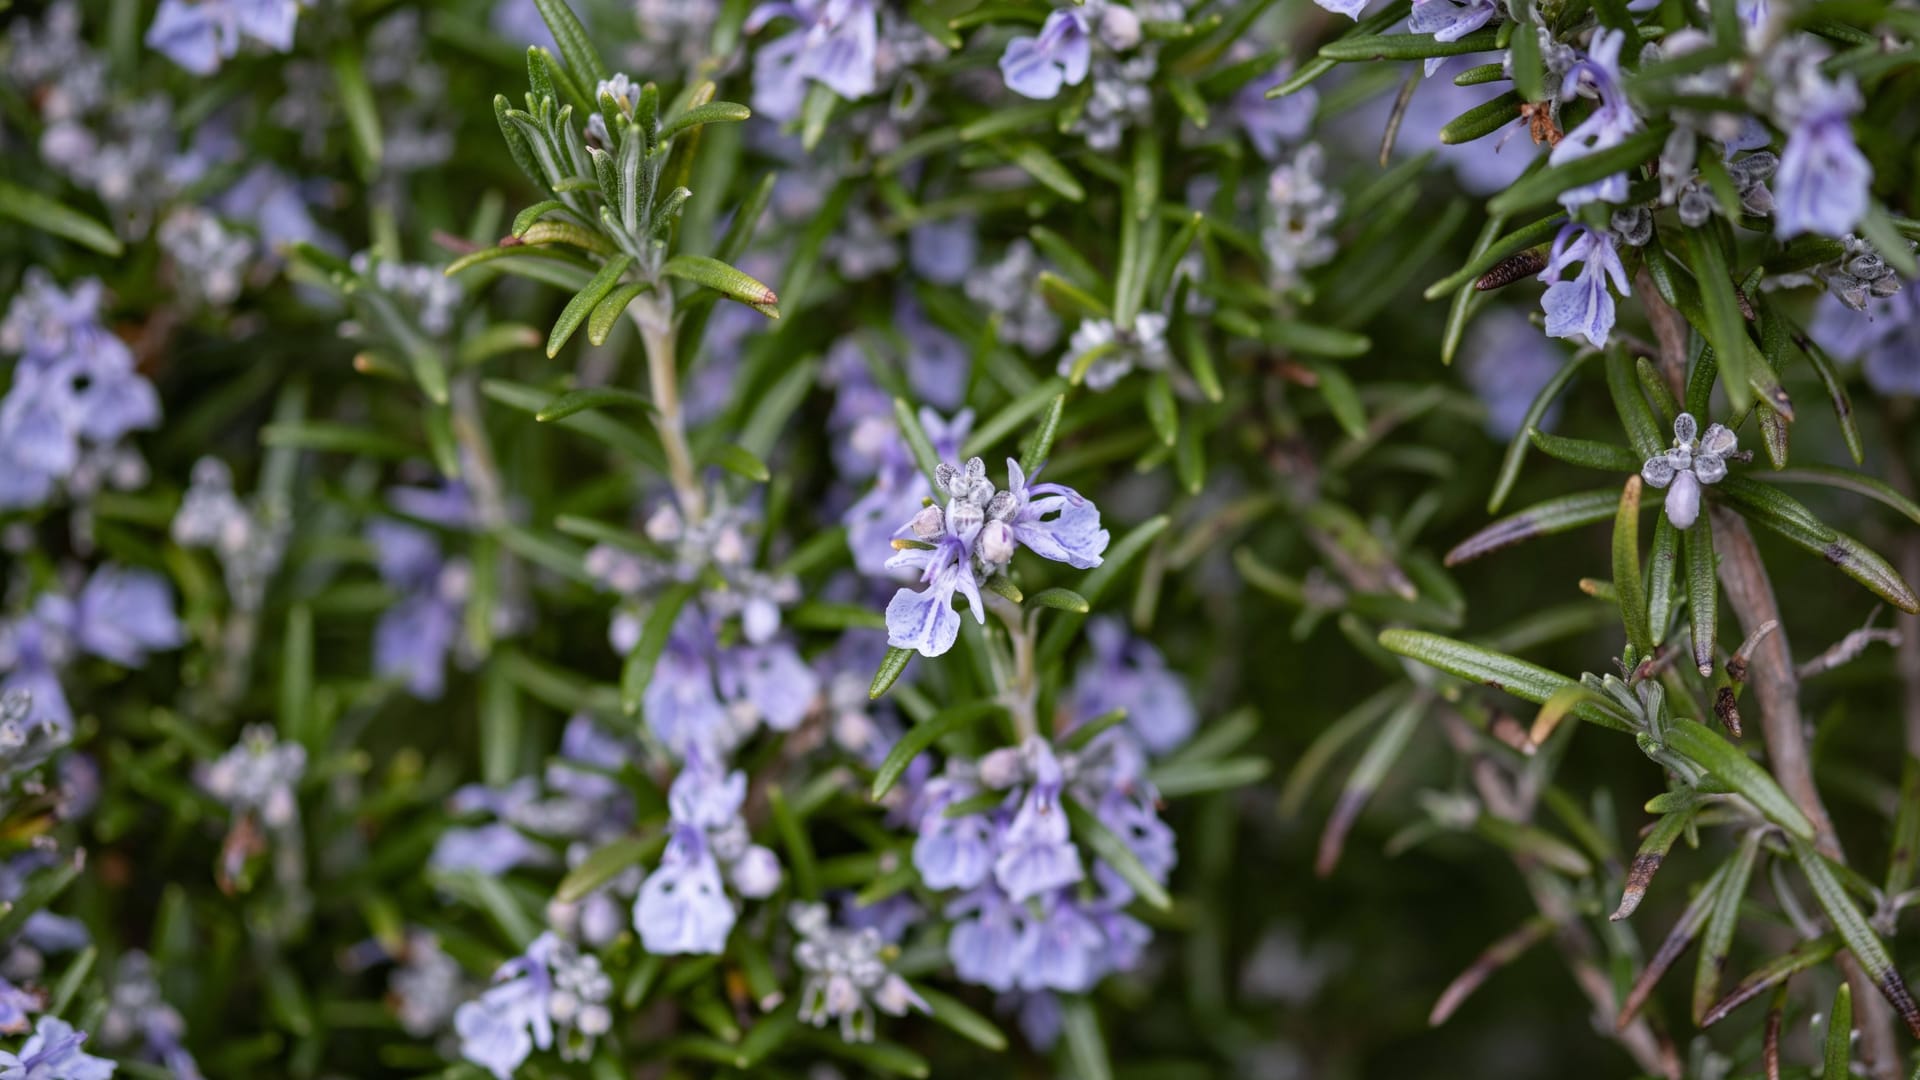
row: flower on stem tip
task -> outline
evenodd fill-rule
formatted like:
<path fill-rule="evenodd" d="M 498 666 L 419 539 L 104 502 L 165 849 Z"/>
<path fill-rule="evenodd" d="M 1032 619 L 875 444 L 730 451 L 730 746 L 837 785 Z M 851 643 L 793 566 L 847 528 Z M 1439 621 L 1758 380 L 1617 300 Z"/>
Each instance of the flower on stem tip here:
<path fill-rule="evenodd" d="M 1009 489 L 997 491 L 986 477 L 985 462 L 976 456 L 961 469 L 943 462 L 936 471 L 936 484 L 948 493 L 947 505 L 929 504 L 894 534 L 900 551 L 885 564 L 890 569 L 917 569 L 926 589 L 900 588 L 886 608 L 889 646 L 915 649 L 931 658 L 952 648 L 961 620 L 951 603 L 956 592 L 966 597 L 978 623 L 986 622 L 978 583 L 1005 570 L 1017 545 L 1083 570 L 1099 566 L 1110 535 L 1100 526 L 1099 509 L 1071 488 L 1055 484 L 1031 484 L 1016 460 L 1008 459 Z"/>
<path fill-rule="evenodd" d="M 1613 233 L 1570 222 L 1561 228 L 1539 280 L 1550 283 L 1542 299 L 1547 335 L 1562 338 L 1583 338 L 1596 347 L 1603 347 L 1608 340 L 1615 320 L 1615 302 L 1607 286 L 1609 278 L 1622 295 L 1631 295 L 1625 269 L 1618 254 Z M 1582 269 L 1573 281 L 1562 280 L 1561 272 L 1573 262 L 1583 262 Z"/>
<path fill-rule="evenodd" d="M 1702 485 L 1717 483 L 1727 475 L 1726 459 L 1738 456 L 1736 433 L 1718 423 L 1711 424 L 1703 436 L 1698 436 L 1697 422 L 1691 414 L 1681 413 L 1674 422 L 1674 448 L 1646 460 L 1640 474 L 1650 486 L 1669 490 L 1665 500 L 1665 514 L 1675 527 L 1683 530 L 1692 526 L 1698 518 Z"/>

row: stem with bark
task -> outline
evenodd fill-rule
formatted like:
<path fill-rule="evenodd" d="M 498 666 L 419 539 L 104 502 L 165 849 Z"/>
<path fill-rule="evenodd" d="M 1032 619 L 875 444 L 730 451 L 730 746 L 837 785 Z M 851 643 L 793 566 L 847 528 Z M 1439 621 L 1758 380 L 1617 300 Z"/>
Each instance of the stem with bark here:
<path fill-rule="evenodd" d="M 1760 712 L 1761 725 L 1773 776 L 1816 828 L 1816 848 L 1836 862 L 1846 862 L 1830 818 L 1814 782 L 1812 762 L 1799 702 L 1799 681 L 1783 624 L 1759 641 L 1750 660 L 1748 679 Z M 1721 584 L 1744 634 L 1751 636 L 1760 625 L 1781 618 L 1774 590 L 1745 521 L 1735 513 L 1717 505 L 1711 509 Z M 1868 1075 L 1878 1080 L 1898 1080 L 1902 1073 L 1891 1010 L 1878 987 L 1849 952 L 1836 959 L 1852 988 L 1856 1025 L 1861 1034 L 1860 1053 Z"/>

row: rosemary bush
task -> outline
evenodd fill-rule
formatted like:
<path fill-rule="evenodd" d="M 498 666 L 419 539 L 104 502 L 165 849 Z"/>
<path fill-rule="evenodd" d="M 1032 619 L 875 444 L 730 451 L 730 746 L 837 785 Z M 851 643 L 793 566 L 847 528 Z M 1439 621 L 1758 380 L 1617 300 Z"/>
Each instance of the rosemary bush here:
<path fill-rule="evenodd" d="M 1920 901 L 1920 534 L 1913 399 L 1920 391 L 1920 10 L 1908 0 L 494 0 L 490 0 L 0 0 L 0 548 L 0 1080 L 234 1077 L 966 1076 L 1907 1076 L 1920 1056 L 1902 913 Z"/>

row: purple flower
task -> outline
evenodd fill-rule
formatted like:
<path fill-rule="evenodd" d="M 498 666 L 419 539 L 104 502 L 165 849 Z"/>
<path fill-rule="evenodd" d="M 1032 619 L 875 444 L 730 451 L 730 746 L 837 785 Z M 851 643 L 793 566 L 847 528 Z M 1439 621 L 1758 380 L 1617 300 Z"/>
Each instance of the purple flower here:
<path fill-rule="evenodd" d="M 1047 18 L 1038 37 L 1018 35 L 1009 42 L 999 62 L 1007 87 L 1022 96 L 1042 100 L 1053 99 L 1064 85 L 1079 85 L 1088 74 L 1092 53 L 1087 14 L 1078 7 L 1053 11 Z"/>
<path fill-rule="evenodd" d="M 874 461 L 875 486 L 848 507 L 842 517 L 857 569 L 863 574 L 876 576 L 884 573 L 892 552 L 889 545 L 900 521 L 911 518 L 934 492 L 899 434 L 888 405 L 887 414 L 862 427 L 875 444 L 863 459 Z M 973 411 L 963 409 L 949 421 L 930 408 L 921 407 L 918 418 L 941 459 L 955 457 L 972 428 Z"/>
<path fill-rule="evenodd" d="M 977 257 L 978 241 L 975 219 L 969 215 L 926 222 L 914 227 L 908 234 L 908 261 L 914 272 L 931 282 L 951 286 L 961 284 L 973 268 Z"/>
<path fill-rule="evenodd" d="M 0 1051 L 0 1080 L 110 1080 L 116 1067 L 114 1062 L 86 1054 L 80 1048 L 87 1038 L 86 1033 L 77 1031 L 65 1021 L 53 1016 L 43 1016 L 18 1054 Z"/>
<path fill-rule="evenodd" d="M 1484 26 L 1499 13 L 1500 6 L 1492 0 L 1414 0 L 1408 23 L 1409 32 L 1420 34 L 1432 34 L 1437 41 L 1453 42 Z M 1425 60 L 1425 75 L 1431 77 L 1444 61 L 1440 56 Z"/>
<path fill-rule="evenodd" d="M 1873 169 L 1854 142 L 1849 117 L 1858 107 L 1858 95 L 1850 82 L 1822 97 L 1820 106 L 1802 115 L 1790 132 L 1773 179 L 1776 233 L 1781 240 L 1807 232 L 1837 238 L 1847 236 L 1866 214 Z"/>
<path fill-rule="evenodd" d="M 907 343 L 906 372 L 909 386 L 916 397 L 943 411 L 950 411 L 964 402 L 970 370 L 971 359 L 965 347 L 947 332 L 934 325 L 916 301 L 904 291 L 898 295 L 895 306 L 895 326 Z"/>
<path fill-rule="evenodd" d="M 993 867 L 991 820 L 981 813 L 949 818 L 945 812 L 948 806 L 977 794 L 973 786 L 941 777 L 930 782 L 919 822 L 919 831 L 913 849 L 913 862 L 924 884 L 931 889 L 971 889 L 985 882 Z"/>
<path fill-rule="evenodd" d="M 1127 710 L 1126 725 L 1154 754 L 1166 753 L 1187 741 L 1197 723 L 1194 706 L 1183 681 L 1166 667 L 1164 658 L 1152 644 L 1132 637 L 1119 619 L 1102 615 L 1089 621 L 1086 631 L 1094 650 L 1090 661 L 1078 670 L 1072 689 L 1073 713 L 1081 723 L 1117 709 Z"/>
<path fill-rule="evenodd" d="M 1505 307 L 1486 311 L 1476 318 L 1462 349 L 1463 371 L 1471 388 L 1486 407 L 1485 429 L 1495 438 L 1505 443 L 1517 435 L 1536 395 L 1561 368 L 1566 358 L 1563 349 L 1544 337 L 1521 313 Z M 1556 401 L 1541 419 L 1541 427 L 1550 428 L 1560 412 Z"/>
<path fill-rule="evenodd" d="M 887 568 L 917 570 L 927 588 L 917 592 L 904 587 L 895 594 L 886 611 L 890 645 L 936 657 L 951 648 L 959 629 L 959 615 L 951 606 L 955 593 L 965 595 L 978 622 L 986 620 L 977 582 L 1005 570 L 1018 543 L 1045 557 L 1083 569 L 1099 566 L 1110 534 L 1099 526 L 1099 510 L 1071 489 L 1055 484 L 1029 485 L 1017 461 L 1008 459 L 1009 489 L 996 492 L 986 477 L 983 459 L 970 458 L 963 470 L 942 462 L 936 471 L 936 481 L 949 495 L 946 507 L 927 506 L 894 534 L 910 545 L 887 561 Z"/>
<path fill-rule="evenodd" d="M 1865 310 L 1857 310 L 1830 291 L 1818 304 L 1809 332 L 1813 339 L 1837 357 L 1862 360 L 1867 381 L 1877 393 L 1920 398 L 1920 290 L 1901 288 Z"/>
<path fill-rule="evenodd" d="M 1622 295 L 1630 295 L 1630 287 L 1611 233 L 1570 222 L 1563 226 L 1556 238 L 1547 265 L 1538 278 L 1550 284 L 1541 301 L 1546 315 L 1546 333 L 1555 338 L 1584 339 L 1597 348 L 1606 345 L 1615 319 L 1615 302 L 1607 287 L 1609 277 Z M 1574 261 L 1584 263 L 1577 277 L 1571 281 L 1562 280 L 1561 272 Z"/>
<path fill-rule="evenodd" d="M 1313 0 L 1316 4 L 1325 10 L 1338 14 L 1347 16 L 1357 21 L 1360 14 L 1367 7 L 1370 0 Z"/>
<path fill-rule="evenodd" d="M 1285 81 L 1293 67 L 1286 63 L 1266 77 L 1253 79 L 1236 92 L 1229 105 L 1231 115 L 1246 134 L 1260 157 L 1270 162 L 1278 160 L 1287 146 L 1299 142 L 1312 127 L 1319 101 L 1317 91 L 1309 86 L 1283 98 L 1269 99 L 1266 92 Z"/>
<path fill-rule="evenodd" d="M 1595 32 L 1588 53 L 1569 69 L 1561 89 L 1562 99 L 1592 95 L 1598 102 L 1589 116 L 1567 134 L 1549 153 L 1549 165 L 1559 165 L 1620 144 L 1625 138 L 1640 129 L 1641 123 L 1624 94 L 1619 56 L 1626 36 L 1622 30 L 1602 30 Z M 1562 193 L 1558 200 L 1570 209 L 1595 201 L 1624 202 L 1629 182 L 1624 171 Z"/>
<path fill-rule="evenodd" d="M 955 923 L 948 939 L 948 954 L 959 979 L 1002 992 L 1012 990 L 1017 983 L 1029 943 L 1026 939 L 1025 928 L 1028 918 L 1024 910 L 993 887 L 982 887 L 964 895 L 947 907 L 948 917 L 970 914 L 974 916 Z"/>
<path fill-rule="evenodd" d="M 818 678 L 789 642 L 778 641 L 763 645 L 745 645 L 726 650 L 721 654 L 718 675 L 720 690 L 729 702 L 748 704 L 756 718 L 774 731 L 790 731 L 796 728 L 810 710 L 819 689 Z"/>
<path fill-rule="evenodd" d="M 539 862 L 545 857 L 545 849 L 505 822 L 494 822 L 482 826 L 450 829 L 441 834 L 429 858 L 429 866 L 449 872 L 471 871 L 487 877 L 497 877 L 516 867 Z"/>
<path fill-rule="evenodd" d="M 705 838 L 692 826 L 677 826 L 659 866 L 643 883 L 633 911 L 634 926 L 649 954 L 717 954 L 723 952 L 736 916 L 731 900 L 726 896 L 716 861 Z"/>
<path fill-rule="evenodd" d="M 1070 993 L 1084 993 L 1090 991 L 1107 968 L 1101 953 L 1108 943 L 1105 934 L 1076 904 L 1061 896 L 1044 905 L 1044 914 L 1026 923 L 1022 944 L 1023 961 L 1019 979 L 1021 988 L 1031 990 L 1047 989 Z"/>
<path fill-rule="evenodd" d="M 165 580 L 152 572 L 123 569 L 109 565 L 96 569 L 81 592 L 76 605 L 75 637 L 82 649 L 126 667 L 143 666 L 148 651 L 175 649 L 185 642 L 185 632 L 174 612 L 173 596 Z"/>
<path fill-rule="evenodd" d="M 715 647 L 711 628 L 691 604 L 677 618 L 643 697 L 643 714 L 648 727 L 670 749 L 683 754 L 693 746 L 719 747 L 731 744 L 730 719 L 715 689 L 711 655 Z"/>
<path fill-rule="evenodd" d="M 1697 421 L 1690 413 L 1682 413 L 1675 419 L 1673 448 L 1647 459 L 1641 471 L 1642 478 L 1652 487 L 1667 489 L 1664 508 L 1669 521 L 1678 529 L 1689 529 L 1698 518 L 1703 485 L 1711 485 L 1725 478 L 1728 472 L 1726 458 L 1736 456 L 1738 438 L 1733 431 L 1718 423 L 1711 424 L 1703 435 L 1699 435 Z"/>
<path fill-rule="evenodd" d="M 508 1080 L 535 1048 L 548 1049 L 553 1045 L 553 1025 L 548 1002 L 554 986 L 547 960 L 560 943 L 552 933 L 545 933 L 535 940 L 523 955 L 508 961 L 495 972 L 495 985 L 476 1000 L 461 1005 L 454 1015 L 454 1028 L 461 1041 L 460 1050 L 462 1058 L 489 1070 L 499 1080 Z"/>
<path fill-rule="evenodd" d="M 1063 784 L 1059 764 L 1045 743 L 1035 738 L 1023 749 L 1031 758 L 1036 775 L 1006 833 L 994 866 L 995 882 L 1017 903 L 1080 881 L 1084 874 L 1077 848 L 1071 842 L 1067 820 L 1059 801 Z"/>
<path fill-rule="evenodd" d="M 625 790 L 618 781 L 606 774 L 623 770 L 635 755 L 635 748 L 629 741 L 606 731 L 589 716 L 580 714 L 570 718 L 563 732 L 558 754 L 559 761 L 549 764 L 546 771 L 546 781 L 549 788 L 576 799 L 593 802 L 612 800 L 624 796 Z M 590 767 L 586 768 L 575 767 L 572 763 Z"/>
<path fill-rule="evenodd" d="M 739 816 L 747 791 L 747 777 L 741 770 L 725 771 L 704 753 L 696 749 L 688 754 L 682 770 L 669 788 L 668 803 L 672 819 L 676 824 L 690 826 L 703 830 L 724 829 Z"/>
<path fill-rule="evenodd" d="M 0 978 L 0 1033 L 15 1034 L 28 1030 L 31 1026 L 28 1013 L 40 1011 L 42 1007 L 40 1000 L 37 996 L 18 987 L 4 978 Z"/>
<path fill-rule="evenodd" d="M 876 87 L 877 21 L 873 0 L 774 0 L 757 7 L 745 25 L 746 32 L 754 33 L 778 17 L 790 17 L 797 25 L 789 33 L 761 47 L 755 55 L 753 107 L 756 112 L 783 123 L 796 117 L 810 81 L 822 83 L 843 99 L 854 100 L 873 93 Z"/>
<path fill-rule="evenodd" d="M 1014 540 L 1044 557 L 1081 569 L 1099 567 L 1110 533 L 1100 527 L 1100 515 L 1096 506 L 1072 489 L 1058 484 L 1030 484 L 1016 459 L 1007 460 L 1009 480 L 1008 492 L 1014 497 L 1015 509 L 1009 522 Z"/>
<path fill-rule="evenodd" d="M 299 7 L 297 0 L 162 0 L 146 36 L 146 44 L 166 55 L 181 67 L 197 75 L 213 74 L 224 60 L 236 56 L 243 38 L 252 40 L 283 54 L 291 49 Z"/>

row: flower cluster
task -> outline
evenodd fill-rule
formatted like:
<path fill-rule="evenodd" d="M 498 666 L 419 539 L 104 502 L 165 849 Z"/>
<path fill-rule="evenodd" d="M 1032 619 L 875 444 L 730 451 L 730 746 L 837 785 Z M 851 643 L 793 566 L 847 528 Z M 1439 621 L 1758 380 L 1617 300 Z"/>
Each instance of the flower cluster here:
<path fill-rule="evenodd" d="M 1733 431 L 1718 423 L 1711 424 L 1703 434 L 1699 433 L 1697 422 L 1691 414 L 1682 413 L 1675 419 L 1673 448 L 1648 459 L 1642 467 L 1641 476 L 1652 487 L 1666 489 L 1665 512 L 1670 522 L 1678 529 L 1689 529 L 1699 517 L 1703 486 L 1717 483 L 1727 476 L 1727 459 L 1738 457 L 1737 437 Z"/>
<path fill-rule="evenodd" d="M 979 584 L 1006 571 L 1019 545 L 1043 557 L 1083 569 L 1099 566 L 1109 539 L 1096 506 L 1068 487 L 1050 483 L 1032 484 L 1017 460 L 1008 459 L 1008 488 L 998 491 L 987 478 L 984 460 L 971 457 L 962 468 L 941 462 L 933 479 L 946 496 L 945 505 L 929 504 L 895 532 L 897 552 L 886 564 L 887 568 L 916 571 L 925 589 L 901 588 L 888 604 L 886 615 L 889 646 L 912 649 L 932 658 L 951 649 L 959 633 L 960 615 L 952 605 L 956 593 L 966 598 L 977 621 L 984 625 L 987 616 Z"/>
<path fill-rule="evenodd" d="M 106 488 L 140 486 L 146 477 L 143 463 L 120 443 L 131 432 L 154 428 L 160 421 L 160 401 L 152 384 L 138 371 L 132 351 L 99 320 L 105 292 L 98 280 L 83 280 L 66 292 L 38 267 L 27 274 L 23 289 L 14 297 L 0 326 L 0 352 L 19 355 L 10 386 L 0 404 L 0 510 L 33 507 L 47 502 L 61 486 L 79 499 Z"/>

